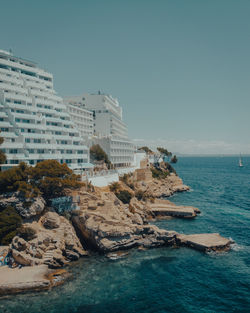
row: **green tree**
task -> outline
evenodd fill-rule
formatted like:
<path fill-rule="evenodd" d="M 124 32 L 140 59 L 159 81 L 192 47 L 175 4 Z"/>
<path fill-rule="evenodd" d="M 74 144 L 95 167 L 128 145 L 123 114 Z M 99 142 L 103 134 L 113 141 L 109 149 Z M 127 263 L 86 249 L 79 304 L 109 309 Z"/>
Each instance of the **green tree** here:
<path fill-rule="evenodd" d="M 46 160 L 41 162 L 40 162 L 34 167 L 29 166 L 25 163 L 21 163 L 17 166 L 3 172 L 0 172 L 0 192 L 19 191 L 23 196 L 27 198 L 31 198 L 35 197 L 40 193 L 47 201 L 51 198 L 65 195 L 66 189 L 76 189 L 80 187 L 79 176 L 75 175 L 72 170 L 68 168 L 67 164 L 61 164 L 54 160 Z"/>
<path fill-rule="evenodd" d="M 125 204 L 129 204 L 132 197 L 132 195 L 129 191 L 125 190 L 122 190 L 116 193 L 115 194 L 119 200 L 123 202 Z"/>
<path fill-rule="evenodd" d="M 77 189 L 82 185 L 79 181 L 79 176 L 74 174 L 72 170 L 65 163 L 61 164 L 55 160 L 46 160 L 36 164 L 35 168 L 30 168 L 30 183 L 40 191 L 45 199 L 46 200 L 50 199 L 54 197 L 59 197 L 65 195 L 65 189 Z"/>
<path fill-rule="evenodd" d="M 120 184 L 118 182 L 114 182 L 110 184 L 109 187 L 111 192 L 117 193 L 120 189 Z"/>
<path fill-rule="evenodd" d="M 0 164 L 4 164 L 6 161 L 6 157 L 5 153 L 1 150 L 0 151 Z M 0 145 L 4 142 L 4 138 L 2 137 L 0 137 Z M 0 170 L 1 172 L 1 168 L 0 166 Z"/>
<path fill-rule="evenodd" d="M 164 156 L 171 157 L 172 155 L 173 154 L 166 149 L 161 147 L 158 147 L 157 150 Z"/>
<path fill-rule="evenodd" d="M 153 151 L 149 148 L 146 146 L 144 146 L 137 149 L 145 152 L 148 154 L 153 154 Z"/>
<path fill-rule="evenodd" d="M 101 161 L 105 162 L 108 166 L 109 169 L 111 165 L 110 159 L 109 161 L 108 156 L 106 153 L 101 147 L 99 144 L 94 144 L 90 149 L 90 158 L 92 162 L 97 161 Z"/>
<path fill-rule="evenodd" d="M 22 222 L 22 220 L 20 216 L 19 216 L 14 208 L 10 206 L 6 207 L 8 208 L 2 208 L 2 210 L 0 206 L 0 245 L 7 245 L 11 242 L 13 238 L 17 233 L 17 229 L 21 226 Z"/>
<path fill-rule="evenodd" d="M 175 154 L 171 159 L 171 163 L 177 163 L 178 160 Z"/>
<path fill-rule="evenodd" d="M 13 167 L 5 171 L 1 172 L 0 173 L 0 193 L 6 192 L 17 191 L 19 187 L 23 182 L 27 182 L 29 177 L 29 167 L 26 163 L 22 162 L 17 166 Z"/>

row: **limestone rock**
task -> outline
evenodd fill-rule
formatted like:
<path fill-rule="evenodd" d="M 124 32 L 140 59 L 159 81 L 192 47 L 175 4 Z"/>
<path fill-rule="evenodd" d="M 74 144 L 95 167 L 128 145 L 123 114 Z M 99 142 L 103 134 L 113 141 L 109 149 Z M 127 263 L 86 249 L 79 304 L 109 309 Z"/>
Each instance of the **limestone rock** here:
<path fill-rule="evenodd" d="M 60 225 L 60 218 L 58 214 L 54 212 L 48 212 L 43 216 L 42 223 L 45 228 L 51 229 L 58 228 Z"/>
<path fill-rule="evenodd" d="M 135 183 L 136 189 L 145 192 L 155 198 L 168 197 L 172 195 L 176 192 L 181 192 L 190 190 L 188 186 L 184 185 L 182 179 L 180 178 L 176 175 L 172 173 L 164 179 L 152 179 L 151 181 L 143 182 L 139 181 Z"/>
<path fill-rule="evenodd" d="M 29 254 L 24 251 L 20 251 L 13 249 L 11 251 L 14 259 L 17 263 L 25 266 L 38 265 L 42 264 L 41 260 L 38 259 L 33 257 Z"/>
<path fill-rule="evenodd" d="M 1 205 L 1 207 L 13 206 L 20 215 L 24 218 L 29 219 L 36 216 L 41 214 L 43 211 L 45 207 L 45 201 L 42 197 L 38 197 L 33 199 L 26 199 L 21 196 L 19 192 L 14 192 L 16 193 L 10 193 L 1 195 L 0 199 Z"/>
<path fill-rule="evenodd" d="M 90 249 L 106 253 L 119 250 L 123 250 L 138 246 L 153 247 L 163 245 L 167 245 L 175 239 L 175 234 L 167 231 L 161 230 L 157 227 L 152 225 L 145 225 L 144 220 L 148 213 L 147 211 L 147 207 L 140 203 L 137 199 L 133 198 L 130 206 L 122 204 L 119 200 L 117 200 L 114 194 L 103 192 L 100 196 L 104 203 L 101 207 L 97 206 L 95 210 L 85 209 L 81 209 L 78 214 L 74 215 L 72 219 L 73 224 L 75 227 L 83 245 L 86 249 Z"/>
<path fill-rule="evenodd" d="M 23 251 L 29 248 L 29 246 L 28 242 L 27 242 L 23 239 L 17 236 L 15 236 L 12 241 L 12 248 L 17 250 L 18 251 Z"/>
<path fill-rule="evenodd" d="M 54 212 L 48 212 L 38 220 L 31 223 L 27 223 L 23 225 L 25 228 L 26 224 L 36 230 L 36 238 L 26 242 L 24 239 L 17 236 L 13 238 L 10 250 L 16 262 L 23 265 L 46 264 L 51 268 L 63 267 L 69 261 L 78 259 L 81 256 L 87 255 L 87 253 L 82 247 L 73 227 L 70 222 L 63 217 Z"/>

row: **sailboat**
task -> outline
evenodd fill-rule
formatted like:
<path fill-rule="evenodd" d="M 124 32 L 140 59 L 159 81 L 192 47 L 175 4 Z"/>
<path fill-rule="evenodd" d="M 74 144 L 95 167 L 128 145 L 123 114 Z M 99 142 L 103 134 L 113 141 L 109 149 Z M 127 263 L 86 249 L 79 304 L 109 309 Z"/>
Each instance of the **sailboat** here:
<path fill-rule="evenodd" d="M 240 154 L 239 163 L 239 167 L 243 167 L 243 165 L 241 156 Z"/>

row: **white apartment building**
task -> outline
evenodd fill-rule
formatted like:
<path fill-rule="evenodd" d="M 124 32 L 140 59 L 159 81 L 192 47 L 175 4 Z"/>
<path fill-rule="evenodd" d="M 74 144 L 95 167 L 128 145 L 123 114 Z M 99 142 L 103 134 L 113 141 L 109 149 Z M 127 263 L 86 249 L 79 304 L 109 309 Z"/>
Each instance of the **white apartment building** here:
<path fill-rule="evenodd" d="M 65 103 L 72 122 L 73 122 L 75 126 L 78 130 L 80 134 L 81 137 L 84 138 L 88 139 L 92 137 L 94 132 L 93 112 L 89 110 L 85 109 L 81 102 L 74 100 L 75 101 L 70 101 L 64 100 Z"/>
<path fill-rule="evenodd" d="M 125 166 L 130 166 L 134 158 L 134 148 L 132 143 L 128 137 L 126 124 L 122 120 L 122 109 L 119 104 L 118 100 L 109 95 L 99 92 L 96 94 L 88 94 L 86 93 L 80 96 L 67 97 L 64 101 L 69 108 L 73 104 L 74 104 L 93 112 L 93 138 L 91 142 L 96 144 L 98 143 L 104 150 L 107 154 L 110 160 L 116 167 Z M 73 122 L 75 117 L 71 116 Z"/>
<path fill-rule="evenodd" d="M 17 57 L 6 51 L 0 49 L 0 136 L 4 137 L 4 143 L 0 147 L 6 154 L 8 163 L 2 166 L 7 168 L 23 161 L 33 165 L 42 160 L 53 159 L 62 163 L 66 163 L 72 168 L 83 168 L 85 163 L 89 162 L 89 149 L 85 145 L 78 131 L 71 120 L 61 97 L 57 95 L 53 87 L 53 75 L 41 69 L 33 62 Z"/>

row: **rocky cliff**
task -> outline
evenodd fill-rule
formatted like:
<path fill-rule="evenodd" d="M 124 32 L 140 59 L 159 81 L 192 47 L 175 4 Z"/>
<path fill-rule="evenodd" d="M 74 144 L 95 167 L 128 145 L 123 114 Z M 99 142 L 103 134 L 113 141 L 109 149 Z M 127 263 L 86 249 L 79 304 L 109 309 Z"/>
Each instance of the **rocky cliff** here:
<path fill-rule="evenodd" d="M 146 205 L 142 205 L 136 198 L 132 198 L 128 206 L 119 201 L 113 193 L 105 192 L 101 193 L 97 196 L 84 192 L 80 192 L 80 199 L 81 209 L 77 211 L 73 212 L 72 222 L 83 245 L 86 249 L 90 249 L 105 253 L 120 250 L 128 249 L 134 247 L 152 247 L 173 244 L 175 236 L 175 232 L 162 230 L 155 226 L 147 223 L 148 216 L 151 216 L 150 208 Z"/>
<path fill-rule="evenodd" d="M 49 267 L 54 268 L 60 267 L 73 260 L 77 260 L 79 257 L 87 254 L 87 252 L 83 250 L 82 246 L 70 222 L 65 218 L 54 212 L 47 212 L 36 221 L 29 223 L 25 223 L 21 226 L 28 231 L 33 230 L 32 233 L 34 238 L 29 240 L 16 236 L 13 239 L 10 248 L 10 250 L 14 259 L 18 264 L 27 265 L 34 265 L 47 264 Z"/>

